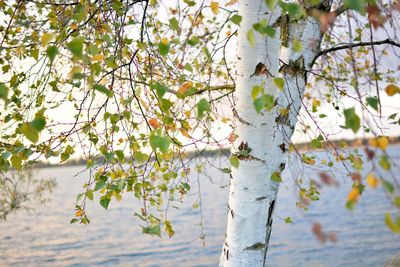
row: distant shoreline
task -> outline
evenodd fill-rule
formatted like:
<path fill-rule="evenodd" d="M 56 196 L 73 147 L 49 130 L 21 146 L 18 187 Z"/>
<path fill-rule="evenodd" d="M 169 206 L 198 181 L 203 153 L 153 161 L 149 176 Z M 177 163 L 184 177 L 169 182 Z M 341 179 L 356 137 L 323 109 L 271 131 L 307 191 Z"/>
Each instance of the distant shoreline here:
<path fill-rule="evenodd" d="M 370 140 L 375 138 L 367 138 L 363 139 L 359 138 L 350 140 L 344 139 L 336 140 L 328 142 L 328 141 L 321 142 L 321 146 L 318 148 L 312 147 L 311 142 L 300 143 L 294 145 L 295 150 L 303 152 L 308 151 L 314 151 L 327 150 L 332 149 L 332 145 L 333 147 L 341 149 L 351 147 L 363 147 L 367 145 Z M 225 147 L 221 149 L 212 149 L 201 151 L 190 151 L 185 154 L 185 158 L 208 157 L 223 155 L 229 156 L 230 152 L 230 147 Z M 83 158 L 77 159 L 71 159 L 63 163 L 55 163 L 45 162 L 41 161 L 30 166 L 35 169 L 38 168 L 46 168 L 62 166 L 73 166 L 86 165 L 87 160 Z M 389 144 L 391 145 L 400 144 L 400 136 L 396 137 L 389 137 Z M 100 162 L 105 159 L 100 158 L 92 159 L 96 162 Z"/>

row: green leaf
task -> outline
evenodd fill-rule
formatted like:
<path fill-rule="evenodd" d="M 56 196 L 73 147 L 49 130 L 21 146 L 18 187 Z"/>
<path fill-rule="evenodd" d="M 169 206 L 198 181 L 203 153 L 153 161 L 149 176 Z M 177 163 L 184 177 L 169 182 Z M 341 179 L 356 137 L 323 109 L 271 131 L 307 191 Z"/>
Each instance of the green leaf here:
<path fill-rule="evenodd" d="M 273 174 L 272 172 L 271 179 L 272 181 L 277 182 L 282 182 L 282 180 L 280 172 L 274 172 Z"/>
<path fill-rule="evenodd" d="M 22 168 L 22 158 L 19 156 L 14 154 L 14 155 L 11 156 L 10 160 L 12 164 L 13 167 L 17 170 L 21 170 Z"/>
<path fill-rule="evenodd" d="M 391 182 L 385 181 L 387 180 L 382 179 L 382 182 L 383 186 L 388 193 L 392 194 L 394 191 L 394 186 Z"/>
<path fill-rule="evenodd" d="M 282 91 L 284 88 L 284 86 L 285 82 L 283 78 L 277 77 L 275 79 L 274 77 L 274 81 L 273 79 L 275 85 Z"/>
<path fill-rule="evenodd" d="M 8 99 L 8 93 L 9 89 L 8 88 L 4 83 L 0 83 L 0 99 L 4 99 L 2 100 L 7 101 Z"/>
<path fill-rule="evenodd" d="M 188 63 L 186 63 L 184 67 L 184 69 L 190 72 L 193 72 L 193 70 L 192 66 Z"/>
<path fill-rule="evenodd" d="M 49 46 L 46 51 L 48 58 L 49 56 L 50 62 L 53 62 L 55 58 L 58 53 L 58 51 L 57 47 L 53 46 Z"/>
<path fill-rule="evenodd" d="M 147 227 L 143 227 L 142 225 L 142 233 L 151 235 L 155 235 L 161 237 L 161 228 L 159 224 L 157 225 Z"/>
<path fill-rule="evenodd" d="M 157 96 L 160 98 L 162 98 L 168 90 L 168 88 L 167 87 L 162 85 L 158 82 L 156 83 L 155 83 L 153 87 L 156 91 Z"/>
<path fill-rule="evenodd" d="M 253 101 L 253 104 L 257 112 L 260 112 L 264 107 L 264 105 L 263 98 L 261 97 L 257 98 Z"/>
<path fill-rule="evenodd" d="M 205 99 L 202 99 L 198 102 L 197 107 L 197 115 L 199 118 L 203 116 L 205 112 L 209 112 L 211 111 L 211 107 L 209 102 Z"/>
<path fill-rule="evenodd" d="M 42 47 L 46 47 L 49 43 L 53 41 L 56 36 L 56 34 L 54 33 L 43 33 L 43 35 L 41 37 L 41 45 Z"/>
<path fill-rule="evenodd" d="M 183 2 L 184 2 L 189 6 L 193 6 L 197 3 L 195 1 L 191 0 L 183 0 Z"/>
<path fill-rule="evenodd" d="M 303 45 L 301 41 L 297 39 L 296 38 L 293 42 L 292 46 L 293 50 L 294 51 L 298 53 L 302 51 L 303 49 Z"/>
<path fill-rule="evenodd" d="M 74 218 L 70 220 L 70 224 L 71 224 L 75 223 L 79 221 L 77 218 Z"/>
<path fill-rule="evenodd" d="M 374 109 L 377 111 L 378 109 L 378 101 L 377 97 L 367 97 L 366 100 L 368 104 L 369 105 Z"/>
<path fill-rule="evenodd" d="M 29 124 L 31 128 L 38 132 L 42 131 L 45 127 L 46 123 L 46 121 L 44 117 L 37 117 L 39 118 L 35 118 L 33 121 L 32 120 Z"/>
<path fill-rule="evenodd" d="M 100 204 L 104 209 L 108 209 L 109 204 L 111 200 L 110 198 L 106 196 L 102 196 L 100 200 Z"/>
<path fill-rule="evenodd" d="M 166 220 L 165 222 L 164 220 L 165 230 L 167 234 L 169 238 L 170 236 L 170 238 L 175 235 L 175 231 L 174 231 L 172 226 L 170 222 L 171 221 Z"/>
<path fill-rule="evenodd" d="M 264 87 L 263 86 L 265 85 L 256 85 L 254 86 L 253 86 L 251 95 L 252 95 L 253 102 L 255 100 L 256 100 L 258 94 L 263 92 L 264 91 Z"/>
<path fill-rule="evenodd" d="M 117 150 L 115 151 L 114 151 L 118 158 L 121 162 L 124 161 L 125 156 L 124 155 L 123 151 L 121 150 Z"/>
<path fill-rule="evenodd" d="M 198 37 L 194 36 L 191 37 L 191 38 L 187 40 L 187 43 L 192 46 L 194 46 L 200 43 L 200 39 Z"/>
<path fill-rule="evenodd" d="M 255 47 L 256 42 L 255 39 L 254 31 L 252 29 L 248 31 L 247 34 L 247 38 L 249 42 L 252 47 Z"/>
<path fill-rule="evenodd" d="M 139 151 L 133 153 L 133 158 L 134 158 L 136 162 L 141 163 L 146 162 L 148 159 L 148 155 L 143 153 Z"/>
<path fill-rule="evenodd" d="M 355 109 L 355 108 L 344 109 L 345 123 L 345 127 L 348 128 L 352 129 L 354 133 L 357 133 L 360 127 L 360 119 L 358 115 L 356 114 Z"/>
<path fill-rule="evenodd" d="M 266 0 L 264 1 L 267 6 L 268 7 L 270 11 L 274 10 L 276 4 L 276 0 Z"/>
<path fill-rule="evenodd" d="M 263 32 L 269 36 L 269 37 L 274 38 L 276 33 L 276 30 L 271 26 L 267 25 L 267 26 L 263 28 Z"/>
<path fill-rule="evenodd" d="M 258 98 L 253 101 L 253 103 L 257 112 L 260 112 L 264 107 L 267 111 L 271 111 L 273 109 L 274 105 L 274 97 L 271 95 L 265 94 Z"/>
<path fill-rule="evenodd" d="M 161 152 L 166 153 L 168 152 L 169 147 L 170 143 L 170 139 L 168 137 L 157 135 L 150 135 L 150 146 L 152 147 L 153 151 L 157 151 L 157 147 Z"/>
<path fill-rule="evenodd" d="M 400 232 L 400 227 L 393 222 L 392 217 L 390 213 L 386 213 L 385 216 L 385 222 L 386 224 L 393 232 L 398 233 Z"/>
<path fill-rule="evenodd" d="M 33 143 L 36 143 L 39 139 L 39 135 L 37 131 L 31 127 L 29 123 L 24 123 L 20 128 L 21 133 L 30 141 Z"/>
<path fill-rule="evenodd" d="M 299 4 L 295 3 L 288 3 L 287 8 L 288 13 L 290 17 L 295 17 L 299 16 L 301 12 L 301 8 Z"/>
<path fill-rule="evenodd" d="M 93 200 L 93 191 L 92 190 L 88 190 L 85 194 L 86 196 L 89 200 Z"/>
<path fill-rule="evenodd" d="M 93 86 L 93 90 L 94 89 L 104 94 L 109 98 L 112 98 L 114 94 L 113 91 L 110 90 L 104 86 L 99 84 L 97 84 Z"/>
<path fill-rule="evenodd" d="M 230 18 L 230 22 L 231 20 L 234 24 L 238 25 L 240 24 L 242 20 L 242 16 L 236 14 L 234 15 Z"/>
<path fill-rule="evenodd" d="M 96 184 L 94 189 L 93 190 L 93 191 L 97 191 L 103 188 L 107 185 L 107 177 L 105 176 L 100 176 L 100 178 L 98 182 Z"/>
<path fill-rule="evenodd" d="M 348 9 L 351 9 L 363 14 L 365 11 L 365 5 L 366 1 L 364 0 L 345 0 L 344 3 L 344 7 Z"/>
<path fill-rule="evenodd" d="M 292 217 L 286 217 L 285 219 L 285 223 L 293 223 L 292 219 L 290 218 Z"/>
<path fill-rule="evenodd" d="M 224 168 L 220 170 L 222 171 L 222 172 L 230 174 L 228 173 L 231 173 L 231 169 L 229 168 Z"/>
<path fill-rule="evenodd" d="M 320 140 L 317 139 L 319 138 L 311 140 L 310 145 L 311 148 L 313 149 L 322 148 L 322 144 Z"/>
<path fill-rule="evenodd" d="M 169 22 L 171 29 L 173 29 L 177 31 L 181 30 L 180 29 L 178 20 L 174 17 L 175 18 L 171 18 L 169 21 Z"/>
<path fill-rule="evenodd" d="M 400 207 L 400 196 L 398 196 L 394 198 L 393 202 L 395 206 Z"/>
<path fill-rule="evenodd" d="M 379 162 L 379 165 L 385 170 L 390 170 L 391 168 L 391 164 L 387 156 L 385 155 L 381 155 Z"/>
<path fill-rule="evenodd" d="M 83 46 L 85 39 L 84 37 L 75 37 L 71 42 L 67 43 L 66 47 L 68 48 L 73 55 L 74 56 L 79 59 L 82 57 L 83 47 Z"/>
<path fill-rule="evenodd" d="M 230 163 L 233 167 L 238 168 L 239 164 L 239 160 L 237 156 L 234 155 L 230 157 Z"/>
<path fill-rule="evenodd" d="M 39 54 L 39 50 L 35 48 L 32 48 L 30 51 L 30 55 L 36 60 L 38 60 Z"/>
<path fill-rule="evenodd" d="M 276 31 L 272 26 L 268 25 L 268 21 L 265 19 L 264 19 L 259 22 L 254 24 L 253 25 L 253 29 L 260 33 L 260 34 L 265 35 L 265 34 L 272 38 L 275 36 Z"/>
<path fill-rule="evenodd" d="M 60 159 L 61 157 L 61 162 L 63 162 L 69 159 L 71 154 L 75 153 L 74 152 L 73 147 L 69 145 L 68 144 L 63 153 L 61 153 Z"/>
<path fill-rule="evenodd" d="M 165 56 L 169 53 L 170 45 L 169 43 L 165 43 L 162 41 L 161 41 L 158 46 L 158 49 L 161 56 Z"/>

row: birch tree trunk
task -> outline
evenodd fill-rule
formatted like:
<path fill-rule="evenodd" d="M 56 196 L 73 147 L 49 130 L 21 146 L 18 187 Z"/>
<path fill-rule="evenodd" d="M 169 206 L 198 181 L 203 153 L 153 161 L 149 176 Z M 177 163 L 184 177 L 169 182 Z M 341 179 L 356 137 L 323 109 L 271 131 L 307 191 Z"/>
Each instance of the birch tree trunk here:
<path fill-rule="evenodd" d="M 244 0 L 239 0 L 239 14 L 243 18 L 239 30 L 237 60 L 237 72 L 234 110 L 236 126 L 235 132 L 237 136 L 232 149 L 232 154 L 239 158 L 238 168 L 232 167 L 229 197 L 227 230 L 220 261 L 220 266 L 267 266 L 266 256 L 271 233 L 273 211 L 275 206 L 279 185 L 280 174 L 285 168 L 288 143 L 293 133 L 301 103 L 307 77 L 306 69 L 310 69 L 314 56 L 318 53 L 321 40 L 320 28 L 316 19 L 311 16 L 291 23 L 287 15 L 282 15 L 279 7 L 269 11 L 264 1 Z M 254 107 L 252 95 L 252 87 L 263 85 L 264 92 L 269 95 L 273 95 L 275 100 L 275 107 L 269 111 L 264 110 L 258 113 Z M 254 24 L 260 21 L 265 18 L 269 25 L 279 25 L 274 38 L 262 36 L 256 33 L 256 42 L 254 47 L 249 43 L 247 34 Z M 284 89 L 280 91 L 273 81 L 274 77 L 282 77 L 285 81 Z M 301 43 L 303 48 L 296 52 L 292 46 L 294 40 Z M 255 70 L 257 65 L 266 67 L 269 72 Z M 248 151 L 248 156 L 241 153 L 244 149 Z"/>

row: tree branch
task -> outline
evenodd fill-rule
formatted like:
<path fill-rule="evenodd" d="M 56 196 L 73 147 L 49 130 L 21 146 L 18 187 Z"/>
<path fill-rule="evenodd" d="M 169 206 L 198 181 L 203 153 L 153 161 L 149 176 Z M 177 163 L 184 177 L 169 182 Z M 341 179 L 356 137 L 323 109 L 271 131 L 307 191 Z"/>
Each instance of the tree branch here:
<path fill-rule="evenodd" d="M 315 57 L 309 67 L 311 68 L 319 57 L 327 54 L 333 52 L 341 50 L 348 49 L 356 47 L 365 46 L 378 45 L 389 44 L 400 48 L 400 43 L 398 43 L 390 39 L 386 39 L 384 40 L 369 42 L 364 42 L 354 43 L 336 46 L 331 48 L 320 51 Z"/>

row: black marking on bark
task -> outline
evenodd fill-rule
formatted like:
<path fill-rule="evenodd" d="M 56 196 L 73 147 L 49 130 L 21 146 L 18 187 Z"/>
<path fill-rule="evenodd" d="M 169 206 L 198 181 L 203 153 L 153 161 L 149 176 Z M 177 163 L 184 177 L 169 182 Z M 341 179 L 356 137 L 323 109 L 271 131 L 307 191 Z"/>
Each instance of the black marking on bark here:
<path fill-rule="evenodd" d="M 271 226 L 272 224 L 272 214 L 274 209 L 275 201 L 274 199 L 270 204 L 268 212 L 268 215 L 267 226 Z"/>
<path fill-rule="evenodd" d="M 237 153 L 233 153 L 233 155 L 235 155 L 239 160 L 243 160 L 247 161 L 254 160 L 259 161 L 265 163 L 266 163 L 266 161 L 262 159 L 258 158 L 248 154 L 248 151 L 244 152 L 246 151 L 240 151 Z"/>
<path fill-rule="evenodd" d="M 290 63 L 282 63 L 284 64 L 280 67 L 279 72 L 281 72 L 285 74 L 285 75 L 296 76 L 302 76 L 306 75 L 306 72 L 304 62 L 304 58 L 305 57 L 301 56 L 296 60 L 292 61 L 291 59 L 289 62 Z"/>
<path fill-rule="evenodd" d="M 256 198 L 256 201 L 260 201 L 266 199 L 266 197 L 260 197 Z"/>
<path fill-rule="evenodd" d="M 256 243 L 251 246 L 245 248 L 245 250 L 248 250 L 255 251 L 264 249 L 266 246 L 266 245 L 260 242 L 259 242 L 257 243 Z"/>
<path fill-rule="evenodd" d="M 242 188 L 245 190 L 248 190 L 248 188 L 246 187 Z"/>
<path fill-rule="evenodd" d="M 281 173 L 285 168 L 286 163 L 285 165 L 285 163 L 281 163 L 279 168 L 280 168 Z"/>
<path fill-rule="evenodd" d="M 251 77 L 255 76 L 266 75 L 268 77 L 272 77 L 272 75 L 267 68 L 262 62 L 260 62 L 256 65 L 254 73 L 249 77 Z"/>
<path fill-rule="evenodd" d="M 236 117 L 239 121 L 240 122 L 246 125 L 253 126 L 252 124 L 246 121 L 239 116 L 235 108 L 232 109 L 232 110 L 234 117 Z"/>
<path fill-rule="evenodd" d="M 289 15 L 285 14 L 280 17 L 280 22 L 279 20 L 280 28 L 280 37 L 282 45 L 286 47 L 289 47 L 289 24 L 290 22 Z"/>
<path fill-rule="evenodd" d="M 290 126 L 289 115 L 290 114 L 286 114 L 284 115 L 280 114 L 275 118 L 275 122 L 278 124 L 280 124 Z"/>
<path fill-rule="evenodd" d="M 241 142 L 238 148 L 238 153 L 236 153 L 238 158 L 242 160 L 250 157 L 251 148 L 249 147 L 247 142 Z"/>
<path fill-rule="evenodd" d="M 235 215 L 234 212 L 230 207 L 228 203 L 228 209 L 229 213 L 232 217 L 233 220 Z"/>
<path fill-rule="evenodd" d="M 267 250 L 270 238 L 272 226 L 273 219 L 272 218 L 275 202 L 275 200 L 271 201 L 273 202 L 270 202 L 268 213 L 267 223 L 266 228 L 266 240 L 265 244 L 266 244 L 264 252 L 263 266 L 265 266 L 266 257 L 267 253 L 268 250 Z"/>
<path fill-rule="evenodd" d="M 283 143 L 279 145 L 280 149 L 281 149 L 282 153 L 285 153 L 287 149 L 286 150 L 286 146 L 285 143 Z"/>

